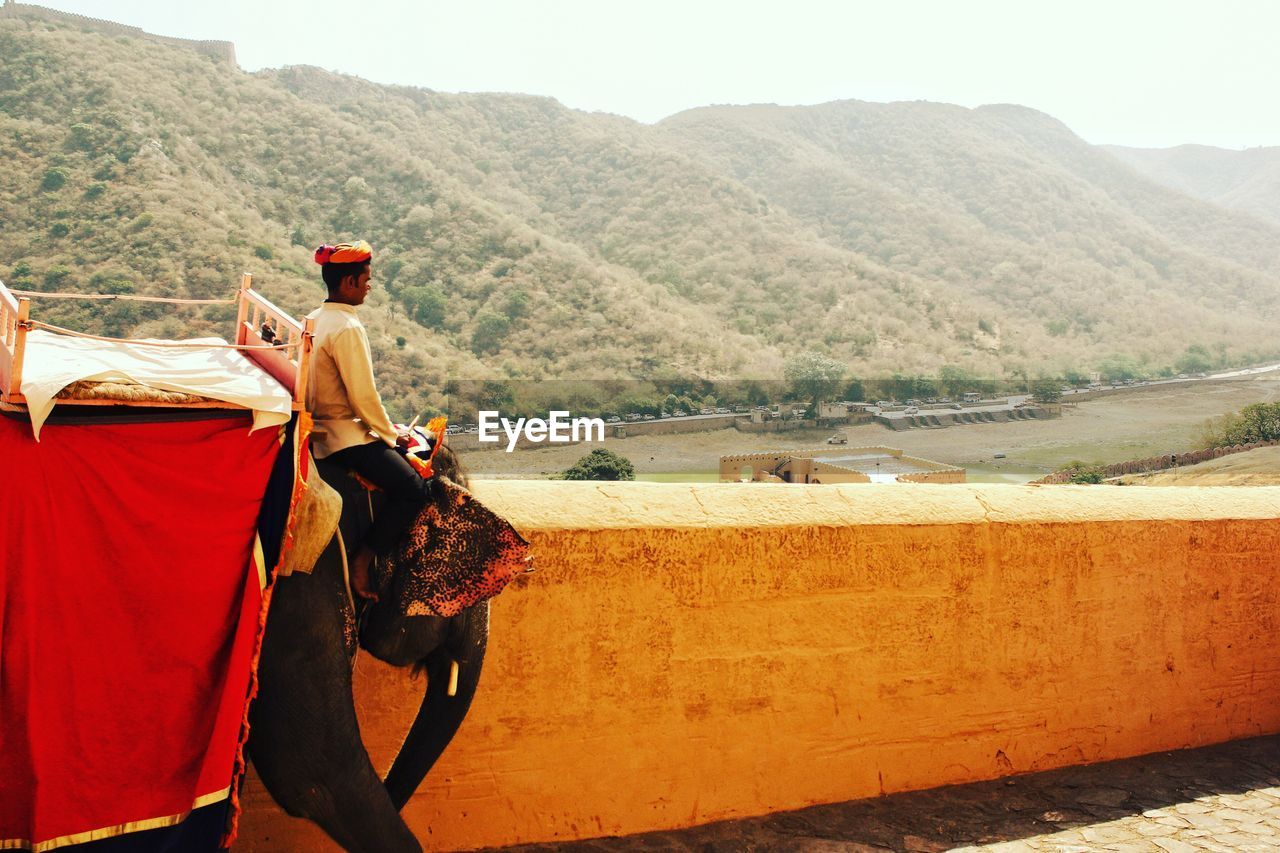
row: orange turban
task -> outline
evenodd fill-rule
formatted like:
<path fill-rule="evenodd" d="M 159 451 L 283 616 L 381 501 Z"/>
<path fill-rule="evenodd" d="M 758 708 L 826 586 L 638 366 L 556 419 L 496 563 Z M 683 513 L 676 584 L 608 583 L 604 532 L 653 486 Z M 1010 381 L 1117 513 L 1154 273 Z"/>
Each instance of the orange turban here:
<path fill-rule="evenodd" d="M 320 264 L 333 263 L 359 263 L 371 260 L 372 251 L 371 246 L 365 241 L 359 240 L 352 243 L 340 243 L 336 245 L 322 245 L 316 250 L 314 258 L 316 263 Z"/>

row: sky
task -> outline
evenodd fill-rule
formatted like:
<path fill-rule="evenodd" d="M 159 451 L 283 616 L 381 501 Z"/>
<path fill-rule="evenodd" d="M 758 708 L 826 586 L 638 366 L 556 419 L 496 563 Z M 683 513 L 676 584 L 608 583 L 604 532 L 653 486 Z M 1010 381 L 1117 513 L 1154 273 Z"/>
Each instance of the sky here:
<path fill-rule="evenodd" d="M 324 0 L 219 0 L 210 4 L 160 0 L 45 0 L 37 5 L 113 20 L 164 35 L 232 41 L 245 71 L 303 63 L 380 82 L 419 86 L 446 92 L 515 92 L 549 96 L 574 109 L 617 113 L 649 124 L 686 109 L 712 104 L 813 104 L 842 99 L 874 101 L 925 100 L 970 106 L 1013 102 L 1051 114 L 1089 142 L 1157 148 L 1192 143 L 1235 149 L 1280 145 L 1280 49 L 1280 4 L 1271 0 L 1076 0 L 777 0 L 453 0 L 362 0 L 356 4 Z"/>

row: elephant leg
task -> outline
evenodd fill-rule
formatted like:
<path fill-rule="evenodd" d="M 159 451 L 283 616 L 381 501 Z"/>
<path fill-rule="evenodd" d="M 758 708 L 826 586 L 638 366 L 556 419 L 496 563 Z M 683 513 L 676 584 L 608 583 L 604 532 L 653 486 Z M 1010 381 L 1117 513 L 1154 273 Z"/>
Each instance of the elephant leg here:
<path fill-rule="evenodd" d="M 420 845 L 401 819 L 371 763 L 360 738 L 352 695 L 351 673 L 344 633 L 343 610 L 349 606 L 343 585 L 341 555 L 332 543 L 318 562 L 311 575 L 295 575 L 277 580 L 260 660 L 260 690 L 250 712 L 250 755 L 264 785 L 277 803 L 291 815 L 311 819 L 348 851 L 420 851 Z"/>
<path fill-rule="evenodd" d="M 477 689 L 487 645 L 489 622 L 489 602 L 483 601 L 451 619 L 445 643 L 428 655 L 425 662 L 428 676 L 428 686 L 414 722 L 387 776 L 386 788 L 395 807 L 401 810 L 450 742 L 465 718 Z M 459 666 L 455 695 L 448 695 L 454 661 Z"/>

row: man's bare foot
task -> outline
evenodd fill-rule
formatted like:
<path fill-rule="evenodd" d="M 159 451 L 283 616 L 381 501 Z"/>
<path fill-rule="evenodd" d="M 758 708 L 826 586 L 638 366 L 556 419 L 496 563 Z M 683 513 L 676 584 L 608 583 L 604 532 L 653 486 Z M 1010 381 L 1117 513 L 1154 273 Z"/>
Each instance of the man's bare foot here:
<path fill-rule="evenodd" d="M 350 562 L 350 584 L 354 598 L 377 602 L 378 597 L 371 587 L 370 578 L 370 567 L 374 555 L 372 551 L 363 547 Z"/>

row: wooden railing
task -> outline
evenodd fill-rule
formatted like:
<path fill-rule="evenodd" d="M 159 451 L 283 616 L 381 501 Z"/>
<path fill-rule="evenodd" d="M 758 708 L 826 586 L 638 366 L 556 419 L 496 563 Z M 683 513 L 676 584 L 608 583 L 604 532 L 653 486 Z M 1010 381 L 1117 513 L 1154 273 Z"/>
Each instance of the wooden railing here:
<path fill-rule="evenodd" d="M 252 276 L 245 272 L 236 295 L 237 317 L 234 342 L 244 355 L 291 392 L 295 411 L 304 408 L 311 346 L 313 320 L 297 321 L 252 289 Z M 21 405 L 27 402 L 21 392 L 22 373 L 27 333 L 36 325 L 30 315 L 30 298 L 16 295 L 0 282 L 0 385 L 0 404 Z M 127 401 L 79 400 L 79 404 L 111 403 L 129 405 Z M 165 405 L 147 402 L 134 405 Z M 109 296 L 87 295 L 97 299 Z M 193 300 L 172 300 L 182 303 Z"/>
<path fill-rule="evenodd" d="M 16 297 L 0 281 L 0 335 L 3 339 L 3 346 L 0 350 L 0 399 L 7 403 L 20 403 L 25 401 L 20 392 L 22 368 L 30 307 L 30 299 Z"/>
<path fill-rule="evenodd" d="M 278 349 L 271 350 L 255 349 L 243 350 L 244 354 L 293 393 L 295 410 L 305 406 L 308 371 L 314 321 L 306 319 L 300 323 L 257 292 L 252 290 L 252 275 L 244 272 L 237 296 L 238 309 L 235 344 L 242 346 L 276 345 Z"/>

